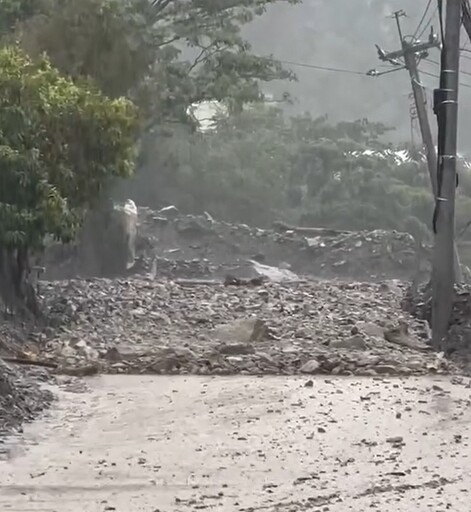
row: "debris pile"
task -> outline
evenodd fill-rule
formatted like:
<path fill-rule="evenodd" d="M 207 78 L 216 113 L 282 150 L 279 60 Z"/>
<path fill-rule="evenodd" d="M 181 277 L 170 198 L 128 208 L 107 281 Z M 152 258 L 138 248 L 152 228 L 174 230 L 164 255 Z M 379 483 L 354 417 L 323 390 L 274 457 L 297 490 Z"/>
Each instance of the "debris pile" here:
<path fill-rule="evenodd" d="M 193 281 L 155 280 L 149 278 L 121 280 L 78 280 L 43 284 L 44 301 L 48 308 L 52 326 L 37 336 L 48 359 L 56 362 L 65 373 L 77 368 L 85 368 L 88 374 L 93 366 L 96 372 L 124 373 L 245 374 L 312 374 L 371 375 L 384 374 L 399 375 L 452 372 L 454 367 L 432 351 L 427 343 L 430 335 L 427 323 L 403 313 L 400 306 L 404 286 L 395 281 L 373 284 L 322 281 L 293 283 L 262 281 L 250 286 L 226 286 L 222 283 L 200 283 Z"/>
<path fill-rule="evenodd" d="M 176 208 L 168 207 L 158 212 L 145 208 L 136 209 L 133 230 L 123 221 L 124 228 L 109 229 L 105 235 L 97 219 L 87 223 L 89 233 L 96 227 L 95 237 L 81 237 L 82 243 L 68 247 L 53 244 L 48 247 L 43 261 L 46 271 L 44 279 L 51 280 L 75 278 L 141 275 L 154 272 L 158 277 L 220 278 L 227 274 L 248 278 L 256 276 L 251 261 L 290 270 L 296 274 L 326 279 L 337 278 L 361 281 L 380 281 L 386 279 L 418 280 L 429 271 L 428 256 L 422 253 L 418 258 L 415 241 L 409 234 L 392 231 L 351 232 L 320 228 L 295 227 L 276 221 L 270 229 L 262 229 L 239 224 L 216 221 L 208 214 L 198 216 L 180 214 Z M 109 249 L 105 257 L 97 248 L 103 246 Z M 112 242 L 115 238 L 119 241 L 127 240 L 129 245 Z M 117 235 L 112 239 L 110 232 Z"/>
<path fill-rule="evenodd" d="M 454 372 L 453 365 L 433 352 L 427 343 L 429 336 L 428 323 L 403 312 L 400 304 L 404 289 L 398 280 L 420 280 L 417 275 L 428 270 L 426 257 L 420 269 L 414 241 L 408 234 L 387 231 L 353 232 L 288 226 L 278 222 L 270 230 L 215 221 L 209 214 L 198 216 L 182 215 L 172 206 L 157 212 L 142 207 L 116 222 L 105 222 L 88 244 L 67 247 L 50 245 L 43 262 L 46 271 L 38 287 L 48 320 L 48 327 L 14 326 L 0 323 L 0 357 L 27 349 L 33 365 L 41 364 L 59 373 L 77 376 L 96 373 L 265 374 L 403 375 Z M 0 370 L 0 412 L 0 430 L 28 418 L 49 399 L 34 382 L 24 385 L 37 374 L 14 372 L 3 364 Z M 106 253 L 99 252 L 99 243 L 105 243 Z M 114 252 L 119 253 L 116 262 L 110 261 Z M 343 281 L 323 281 L 335 278 Z"/>
<path fill-rule="evenodd" d="M 39 382 L 46 379 L 47 375 L 41 370 L 27 370 L 11 367 L 0 358 L 0 445 L 4 439 L 6 435 L 15 429 L 18 429 L 23 422 L 32 420 L 35 416 L 49 405 L 52 400 L 52 394 L 48 391 L 40 388 Z M 0 455 L 3 452 L 0 446 Z"/>
<path fill-rule="evenodd" d="M 471 286 L 466 284 L 455 285 L 455 293 L 454 302 L 448 338 L 445 350 L 446 355 L 452 360 L 457 361 L 466 371 L 471 371 Z M 405 295 L 403 302 L 403 309 L 418 319 L 426 322 L 431 326 L 432 316 L 432 295 L 431 282 L 423 285 L 414 293 L 409 289 Z"/>
<path fill-rule="evenodd" d="M 351 232 L 317 228 L 306 228 L 289 226 L 280 222 L 274 223 L 273 229 L 262 229 L 216 221 L 209 215 L 196 216 L 180 215 L 176 209 L 155 212 L 147 208 L 139 208 L 138 225 L 138 251 L 142 259 L 149 260 L 156 256 L 176 261 L 198 260 L 212 263 L 207 268 L 209 275 L 219 276 L 225 273 L 241 273 L 247 278 L 248 260 L 254 260 L 271 266 L 288 268 L 298 274 L 318 277 L 376 281 L 387 279 L 417 279 L 429 271 L 429 264 L 426 258 L 418 260 L 415 242 L 409 234 L 392 231 Z"/>

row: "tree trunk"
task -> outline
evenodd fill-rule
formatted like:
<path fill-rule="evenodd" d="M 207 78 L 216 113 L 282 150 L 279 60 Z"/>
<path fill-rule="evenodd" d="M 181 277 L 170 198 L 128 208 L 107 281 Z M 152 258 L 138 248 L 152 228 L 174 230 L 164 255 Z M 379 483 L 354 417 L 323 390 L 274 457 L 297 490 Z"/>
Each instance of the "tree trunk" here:
<path fill-rule="evenodd" d="M 34 285 L 32 279 L 28 249 L 24 248 L 14 249 L 0 248 L 0 296 L 3 301 L 6 312 L 12 314 L 18 314 L 30 317 L 38 318 L 41 314 Z"/>

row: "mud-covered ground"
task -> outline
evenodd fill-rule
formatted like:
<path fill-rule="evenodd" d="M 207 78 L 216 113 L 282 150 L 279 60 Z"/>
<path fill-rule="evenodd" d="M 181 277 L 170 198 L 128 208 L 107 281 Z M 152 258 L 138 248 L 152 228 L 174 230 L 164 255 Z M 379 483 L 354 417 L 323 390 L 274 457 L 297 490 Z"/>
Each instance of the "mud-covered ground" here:
<path fill-rule="evenodd" d="M 4 433 L 32 418 L 50 402 L 50 395 L 41 389 L 41 382 L 56 374 L 81 376 L 99 373 L 230 375 L 409 375 L 457 373 L 463 370 L 433 351 L 428 344 L 430 334 L 427 322 L 415 319 L 400 308 L 406 280 L 415 278 L 428 267 L 419 265 L 414 242 L 410 235 L 393 232 L 338 232 L 276 225 L 272 230 L 219 222 L 208 216 L 184 216 L 171 209 L 159 212 L 139 208 L 137 262 L 126 276 L 113 279 L 81 278 L 62 280 L 77 268 L 66 249 L 62 248 L 46 257 L 46 275 L 53 280 L 39 282 L 38 288 L 46 319 L 39 327 L 0 320 L 0 357 L 7 358 L 9 369 L 0 372 L 0 443 Z M 255 282 L 244 282 L 242 286 L 226 286 L 222 283 L 240 284 L 246 277 L 257 277 Z"/>
<path fill-rule="evenodd" d="M 81 392 L 73 387 L 60 393 L 60 399 L 49 412 L 47 419 L 28 426 L 23 437 L 9 439 L 10 458 L 0 463 L 0 510 L 16 512 L 34 511 L 61 512 L 180 512 L 202 510 L 217 510 L 231 512 L 295 512 L 306 511 L 345 512 L 375 510 L 383 512 L 469 511 L 471 472 L 469 465 L 471 412 L 468 380 L 423 377 L 409 379 L 316 377 L 312 379 L 296 377 L 197 377 L 101 376 L 88 380 L 89 391 Z"/>

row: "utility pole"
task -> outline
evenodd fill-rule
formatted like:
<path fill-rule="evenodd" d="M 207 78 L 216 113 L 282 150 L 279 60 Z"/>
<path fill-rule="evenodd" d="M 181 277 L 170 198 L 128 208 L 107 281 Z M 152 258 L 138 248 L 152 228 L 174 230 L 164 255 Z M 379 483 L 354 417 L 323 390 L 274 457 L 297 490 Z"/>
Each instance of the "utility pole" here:
<path fill-rule="evenodd" d="M 461 17 L 463 0 L 446 0 L 446 21 L 441 63 L 440 89 L 435 94 L 437 101 L 435 107 L 438 114 L 439 124 L 439 137 L 443 142 L 440 147 L 438 174 L 438 187 L 436 209 L 436 230 L 434 252 L 432 282 L 433 286 L 432 305 L 432 333 L 434 347 L 442 348 L 446 340 L 454 302 L 454 252 L 456 168 L 457 144 L 458 98 Z"/>
<path fill-rule="evenodd" d="M 421 54 L 432 48 L 439 48 L 439 43 L 434 37 L 430 37 L 428 43 L 422 44 L 409 43 L 403 38 L 400 23 L 400 17 L 405 15 L 403 11 L 394 12 L 394 14 L 402 47 L 402 54 L 405 63 L 405 67 L 409 73 L 422 138 L 426 156 L 427 163 L 433 194 L 435 198 L 438 189 L 437 184 L 437 158 L 431 128 L 429 123 L 423 86 L 421 85 L 416 56 Z"/>
<path fill-rule="evenodd" d="M 417 58 L 422 56 L 428 52 L 431 48 L 440 48 L 440 43 L 436 35 L 433 34 L 433 28 L 431 31 L 427 42 L 414 41 L 410 42 L 403 37 L 400 21 L 400 18 L 405 16 L 405 12 L 401 10 L 393 13 L 392 15 L 396 22 L 401 45 L 401 50 L 390 52 L 385 52 L 377 46 L 379 57 L 383 62 L 388 62 L 397 66 L 396 70 L 406 69 L 409 73 L 421 135 L 425 152 L 433 196 L 436 200 L 438 191 L 437 171 L 438 167 L 436 152 L 427 112 L 426 103 L 423 86 L 421 84 L 419 72 L 417 64 Z M 457 283 L 463 280 L 458 252 L 455 242 L 453 240 L 453 246 L 454 278 Z M 399 58 L 403 58 L 405 65 L 400 67 Z"/>

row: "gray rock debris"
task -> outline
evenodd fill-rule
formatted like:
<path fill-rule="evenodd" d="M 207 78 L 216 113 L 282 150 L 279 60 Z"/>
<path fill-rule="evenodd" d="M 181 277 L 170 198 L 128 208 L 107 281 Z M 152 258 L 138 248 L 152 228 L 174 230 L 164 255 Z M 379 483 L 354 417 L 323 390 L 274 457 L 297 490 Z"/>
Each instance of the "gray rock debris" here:
<path fill-rule="evenodd" d="M 250 266 L 249 260 L 256 260 L 269 266 L 281 268 L 286 264 L 294 274 L 313 275 L 323 278 L 339 277 L 367 280 L 401 279 L 408 280 L 416 278 L 417 266 L 416 250 L 413 238 L 409 234 L 392 231 L 350 232 L 311 228 L 298 228 L 281 225 L 281 229 L 262 229 L 214 220 L 209 214 L 197 216 L 179 214 L 174 208 L 170 207 L 157 213 L 147 208 L 140 208 L 138 236 L 142 259 L 157 257 L 183 261 L 208 259 L 213 266 L 207 275 L 220 274 L 235 266 Z"/>
<path fill-rule="evenodd" d="M 46 332 L 37 335 L 42 341 L 49 357 L 68 367 L 98 361 L 101 371 L 137 373 L 230 374 L 298 374 L 311 367 L 310 373 L 354 375 L 443 373 L 455 370 L 447 361 L 429 350 L 423 350 L 423 322 L 415 320 L 402 311 L 397 291 L 388 291 L 380 284 L 329 282 L 265 283 L 259 287 L 225 286 L 221 283 L 193 283 L 189 287 L 174 281 L 142 279 L 112 280 L 96 280 L 43 283 L 42 288 L 53 326 Z M 389 335 L 396 328 L 403 331 L 407 325 L 407 343 L 399 343 Z"/>
<path fill-rule="evenodd" d="M 1 444 L 4 440 L 6 435 L 20 428 L 22 423 L 26 421 L 30 421 L 45 408 L 49 405 L 52 400 L 52 395 L 49 391 L 42 389 L 39 384 L 40 380 L 45 380 L 46 376 L 41 370 L 30 370 L 14 368 L 8 365 L 0 359 L 0 456 L 2 453 Z"/>

